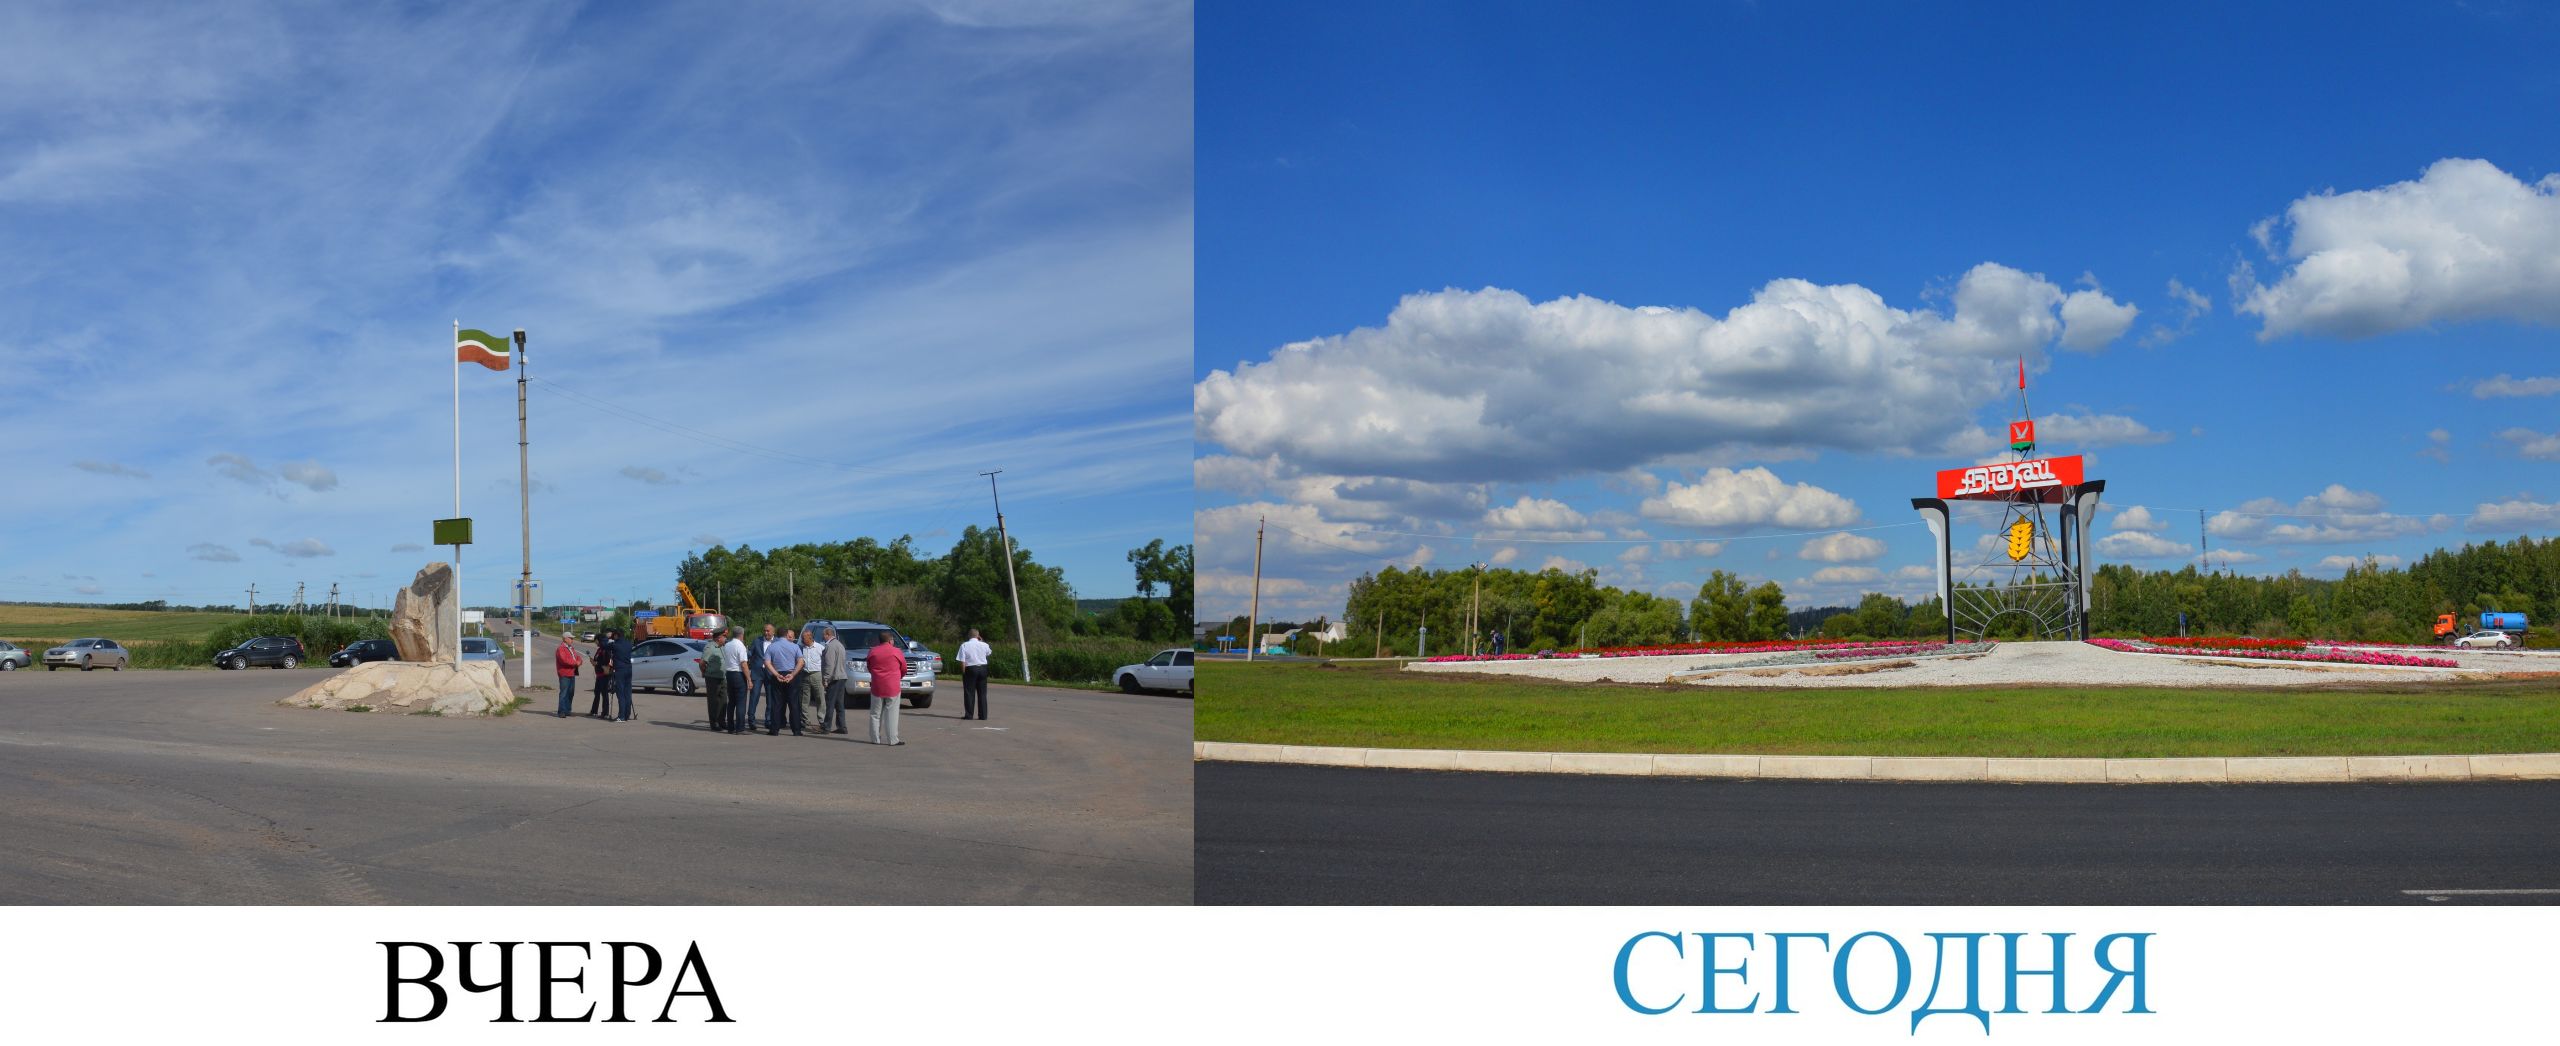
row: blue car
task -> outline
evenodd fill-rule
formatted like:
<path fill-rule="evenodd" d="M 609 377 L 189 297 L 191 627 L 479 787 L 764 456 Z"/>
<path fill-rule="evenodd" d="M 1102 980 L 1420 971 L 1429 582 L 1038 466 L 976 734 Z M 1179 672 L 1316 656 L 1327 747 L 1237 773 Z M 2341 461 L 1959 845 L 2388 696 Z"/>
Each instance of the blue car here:
<path fill-rule="evenodd" d="M 461 641 L 461 659 L 465 661 L 479 660 L 497 662 L 504 673 L 504 650 L 495 639 L 487 637 L 464 637 Z"/>

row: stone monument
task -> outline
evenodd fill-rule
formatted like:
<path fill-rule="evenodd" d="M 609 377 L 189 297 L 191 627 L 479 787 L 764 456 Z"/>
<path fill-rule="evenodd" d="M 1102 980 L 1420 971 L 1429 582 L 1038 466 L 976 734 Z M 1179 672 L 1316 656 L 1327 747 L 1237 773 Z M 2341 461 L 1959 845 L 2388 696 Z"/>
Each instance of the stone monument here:
<path fill-rule="evenodd" d="M 278 702 L 298 707 L 373 710 L 453 716 L 503 715 L 514 708 L 514 692 L 504 678 L 502 662 L 484 660 L 456 661 L 459 639 L 453 619 L 453 603 L 457 598 L 450 564 L 437 562 L 420 569 L 411 585 L 397 594 L 389 629 L 398 652 L 398 660 L 360 664 Z"/>

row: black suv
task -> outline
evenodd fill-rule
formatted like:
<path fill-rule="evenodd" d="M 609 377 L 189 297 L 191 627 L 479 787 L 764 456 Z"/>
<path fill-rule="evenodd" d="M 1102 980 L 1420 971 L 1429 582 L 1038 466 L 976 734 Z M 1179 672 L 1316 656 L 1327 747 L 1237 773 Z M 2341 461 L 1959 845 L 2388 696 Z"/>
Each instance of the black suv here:
<path fill-rule="evenodd" d="M 297 637 L 256 637 L 214 655 L 215 666 L 226 669 L 242 669 L 254 666 L 267 666 L 287 669 L 297 667 L 304 659 L 304 650 Z"/>
<path fill-rule="evenodd" d="M 332 655 L 327 662 L 333 667 L 348 667 L 362 663 L 394 660 L 398 657 L 395 643 L 389 639 L 367 639 L 354 642 Z"/>

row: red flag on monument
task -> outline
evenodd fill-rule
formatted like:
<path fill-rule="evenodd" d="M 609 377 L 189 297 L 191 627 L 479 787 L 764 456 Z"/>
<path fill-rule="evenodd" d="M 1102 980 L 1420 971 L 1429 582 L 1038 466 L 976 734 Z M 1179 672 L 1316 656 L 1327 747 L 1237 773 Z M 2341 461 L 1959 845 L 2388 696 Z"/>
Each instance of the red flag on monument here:
<path fill-rule="evenodd" d="M 2026 375 L 2023 363 L 2022 355 L 2019 360 L 2019 368 L 2018 387 L 2023 391 L 2026 387 Z"/>

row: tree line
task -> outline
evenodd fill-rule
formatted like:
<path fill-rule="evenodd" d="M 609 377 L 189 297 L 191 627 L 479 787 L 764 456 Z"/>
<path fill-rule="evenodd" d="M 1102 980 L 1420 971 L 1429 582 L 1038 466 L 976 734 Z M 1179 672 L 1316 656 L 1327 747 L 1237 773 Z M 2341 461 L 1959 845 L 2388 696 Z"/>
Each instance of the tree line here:
<path fill-rule="evenodd" d="M 1945 610 L 1934 595 L 1914 603 L 1886 593 L 1865 593 L 1854 606 L 1790 613 L 1783 588 L 1773 581 L 1751 585 L 1726 571 L 1714 571 L 1689 601 L 1598 584 L 1596 571 L 1387 568 L 1352 581 L 1343 614 L 1349 637 L 1326 652 L 1362 657 L 1374 651 L 1411 657 L 1426 625 L 1431 655 L 1467 651 L 1469 610 L 1475 608 L 1474 640 L 1479 650 L 1498 629 L 1512 652 L 1819 635 L 1826 638 L 1921 638 L 1945 635 Z M 2405 567 L 2366 560 L 2335 579 L 2307 577 L 2297 570 L 2267 577 L 2198 569 L 2146 570 L 2130 564 L 2101 564 L 2091 576 L 2091 633 L 2120 636 L 2163 635 L 2186 633 L 2427 643 L 2436 615 L 2453 613 L 2466 633 L 2484 611 L 2525 612 L 2539 629 L 2560 623 L 2560 538 L 2520 538 L 2434 551 Z M 2027 638 L 2026 619 L 2012 614 L 1993 624 L 1997 638 Z M 1245 636 L 1241 618 L 1222 625 L 1221 634 Z M 1263 631 L 1283 631 L 1293 625 L 1264 623 Z"/>

